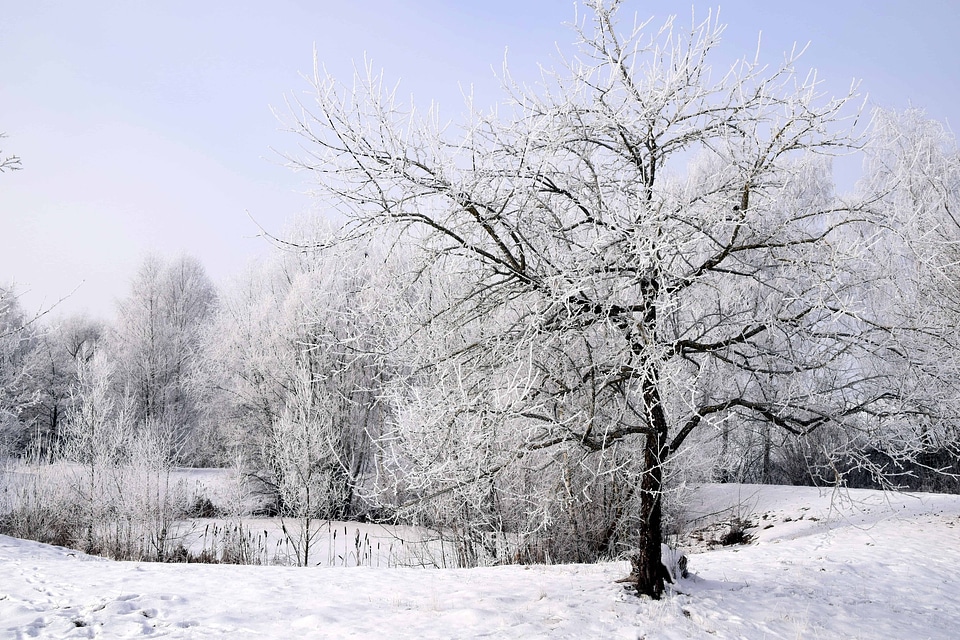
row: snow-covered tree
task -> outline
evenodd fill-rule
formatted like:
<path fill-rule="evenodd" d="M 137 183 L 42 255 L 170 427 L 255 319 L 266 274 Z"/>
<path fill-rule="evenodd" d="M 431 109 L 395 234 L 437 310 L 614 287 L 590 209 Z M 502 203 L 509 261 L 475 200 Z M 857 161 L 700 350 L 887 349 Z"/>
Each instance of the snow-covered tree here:
<path fill-rule="evenodd" d="M 898 112 L 878 109 L 873 115 L 866 153 L 866 174 L 859 189 L 876 200 L 871 206 L 883 217 L 889 230 L 877 259 L 888 266 L 888 277 L 874 288 L 873 297 L 887 326 L 891 327 L 908 364 L 898 372 L 899 392 L 911 414 L 910 420 L 897 420 L 888 425 L 889 437 L 867 439 L 859 445 L 868 455 L 852 461 L 858 472 L 864 472 L 871 483 L 927 489 L 958 487 L 956 476 L 960 471 L 960 324 L 960 154 L 954 137 L 942 124 L 927 118 L 919 108 Z"/>
<path fill-rule="evenodd" d="M 194 375 L 203 330 L 214 309 L 217 292 L 202 265 L 194 258 L 183 256 L 167 262 L 154 255 L 145 260 L 132 283 L 130 295 L 119 303 L 118 318 L 112 341 L 113 356 L 117 364 L 117 382 L 124 387 L 119 392 L 131 396 L 134 423 L 160 425 L 171 434 L 170 440 L 177 446 L 181 445 L 200 420 L 199 393 Z"/>
<path fill-rule="evenodd" d="M 22 310 L 14 288 L 0 286 L 0 456 L 21 452 L 28 439 L 27 431 L 29 424 L 28 412 L 35 403 L 35 396 L 29 387 L 24 370 L 25 362 L 33 346 L 33 328 Z"/>
<path fill-rule="evenodd" d="M 387 373 L 378 348 L 383 322 L 378 316 L 379 279 L 373 259 L 360 251 L 333 257 L 310 252 L 283 252 L 270 262 L 255 268 L 224 296 L 207 348 L 209 362 L 218 372 L 218 386 L 223 390 L 221 410 L 227 439 L 245 449 L 257 475 L 273 490 L 281 514 L 300 517 L 341 518 L 361 515 L 366 509 L 359 493 L 373 472 L 373 440 L 379 433 L 385 407 L 379 397 Z"/>
<path fill-rule="evenodd" d="M 72 404 L 72 394 L 78 383 L 79 367 L 91 359 L 105 330 L 104 324 L 80 314 L 34 328 L 33 346 L 23 364 L 26 380 L 35 397 L 30 410 L 30 419 L 33 424 L 32 432 L 37 440 L 38 453 L 44 454 L 57 447 L 63 433 L 63 421 Z"/>
<path fill-rule="evenodd" d="M 412 499 L 426 500 L 521 469 L 572 458 L 602 474 L 617 447 L 632 448 L 636 582 L 639 593 L 658 598 L 664 591 L 660 555 L 664 469 L 670 458 L 704 435 L 761 425 L 801 437 L 820 429 L 863 429 L 877 414 L 894 412 L 898 397 L 889 372 L 873 366 L 874 359 L 895 357 L 885 330 L 872 321 L 864 300 L 878 268 L 871 252 L 879 232 L 865 203 L 835 196 L 829 156 L 855 147 L 853 94 L 836 99 L 821 94 L 816 75 L 797 72 L 795 55 L 771 68 L 751 58 L 717 68 L 712 53 L 724 29 L 711 18 L 685 29 L 671 20 L 658 30 L 645 23 L 622 29 L 618 0 L 588 2 L 589 19 L 578 23 L 578 51 L 532 88 L 505 75 L 506 103 L 486 114 L 473 109 L 465 121 L 447 125 L 433 108 L 424 114 L 398 100 L 396 89 L 369 69 L 344 86 L 317 67 L 311 103 L 297 103 L 292 128 L 306 140 L 306 153 L 292 160 L 297 167 L 315 172 L 322 197 L 349 217 L 344 237 L 384 236 L 414 252 L 417 278 L 447 276 L 457 283 L 415 317 L 420 325 L 412 335 L 431 339 L 411 368 L 423 377 L 411 376 L 401 398 L 394 442 L 419 442 L 429 454 L 408 461 L 417 481 Z"/>

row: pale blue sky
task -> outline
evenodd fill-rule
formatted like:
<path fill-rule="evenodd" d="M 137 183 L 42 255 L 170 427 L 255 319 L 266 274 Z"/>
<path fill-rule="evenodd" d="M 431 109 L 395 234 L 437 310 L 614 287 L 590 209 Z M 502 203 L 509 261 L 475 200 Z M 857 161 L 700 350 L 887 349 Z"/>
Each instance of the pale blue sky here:
<path fill-rule="evenodd" d="M 292 149 L 297 139 L 283 132 L 269 109 L 307 87 L 299 74 L 311 69 L 313 48 L 331 71 L 348 81 L 352 62 L 367 56 L 423 104 L 435 98 L 449 117 L 462 113 L 459 85 L 474 85 L 479 104 L 492 104 L 500 98 L 491 67 L 499 68 L 507 47 L 515 77 L 534 80 L 537 60 L 549 64 L 557 43 L 566 47 L 574 36 L 563 24 L 574 17 L 572 0 L 459 1 L 411 0 L 227 2 L 211 1 L 0 0 L 0 131 L 8 133 L 0 148 L 23 158 L 23 172 L 0 174 L 0 282 L 16 282 L 27 310 L 37 309 L 80 287 L 59 312 L 82 310 L 109 317 L 146 251 L 194 254 L 218 281 L 239 273 L 251 258 L 268 250 L 245 211 L 271 230 L 281 232 L 285 221 L 310 208 L 305 177 L 286 170 L 271 148 Z M 803 63 L 818 69 L 829 91 L 842 94 L 857 77 L 875 105 L 900 108 L 913 104 L 956 127 L 960 119 L 960 0 L 753 2 L 719 2 L 728 30 L 717 65 L 754 52 L 759 31 L 763 31 L 762 58 L 775 64 L 794 43 L 812 43 Z M 626 0 L 624 14 L 645 16 L 690 15 L 691 2 Z M 718 3 L 695 2 L 696 12 L 704 14 Z"/>

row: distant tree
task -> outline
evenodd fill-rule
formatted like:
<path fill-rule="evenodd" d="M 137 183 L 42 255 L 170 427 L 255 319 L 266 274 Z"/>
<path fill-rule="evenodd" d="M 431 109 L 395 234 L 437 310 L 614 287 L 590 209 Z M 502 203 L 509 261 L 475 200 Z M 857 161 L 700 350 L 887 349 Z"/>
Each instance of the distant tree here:
<path fill-rule="evenodd" d="M 901 111 L 876 110 L 866 148 L 868 169 L 860 189 L 878 199 L 873 206 L 880 212 L 890 230 L 878 252 L 878 260 L 890 266 L 889 277 L 873 289 L 872 298 L 887 326 L 894 327 L 899 350 L 909 356 L 909 366 L 897 372 L 898 390 L 912 419 L 892 421 L 885 437 L 862 437 L 858 446 L 870 455 L 850 461 L 854 472 L 873 486 L 898 486 L 929 490 L 960 487 L 960 284 L 960 156 L 955 137 L 941 123 L 928 119 L 920 109 Z M 943 475 L 941 470 L 954 475 L 952 479 Z"/>
<path fill-rule="evenodd" d="M 36 444 L 41 454 L 57 447 L 62 435 L 63 421 L 71 406 L 73 391 L 79 381 L 78 375 L 79 367 L 91 359 L 105 331 L 104 323 L 79 314 L 56 322 L 35 327 L 33 345 L 23 364 L 26 383 L 33 392 L 35 400 L 30 409 L 34 437 L 38 439 Z"/>
<path fill-rule="evenodd" d="M 11 453 L 22 453 L 29 440 L 30 413 L 37 399 L 30 387 L 24 365 L 34 345 L 34 327 L 20 306 L 18 298 L 12 287 L 0 287 L 0 456 Z"/>
<path fill-rule="evenodd" d="M 62 459 L 74 463 L 62 469 L 70 482 L 71 502 L 60 517 L 65 519 L 64 525 L 73 537 L 72 544 L 88 553 L 106 554 L 116 559 L 164 561 L 172 547 L 171 533 L 174 519 L 183 516 L 185 503 L 181 488 L 171 482 L 170 470 L 176 461 L 171 432 L 157 429 L 158 424 L 137 425 L 133 419 L 131 396 L 122 397 L 116 394 L 114 377 L 116 369 L 104 350 L 97 350 L 90 358 L 78 360 L 78 380 L 73 390 L 72 402 L 64 421 L 64 434 L 58 452 Z"/>
<path fill-rule="evenodd" d="M 371 70 L 345 87 L 316 67 L 313 102 L 296 106 L 294 129 L 307 140 L 307 152 L 293 164 L 316 173 L 319 191 L 349 217 L 344 237 L 384 236 L 414 252 L 418 278 L 446 276 L 456 284 L 419 312 L 410 339 L 427 338 L 404 389 L 397 392 L 399 417 L 388 435 L 394 449 L 406 453 L 408 498 L 431 501 L 467 485 L 486 486 L 509 473 L 542 474 L 541 467 L 575 459 L 577 468 L 602 475 L 632 463 L 636 586 L 639 593 L 659 599 L 665 588 L 660 556 L 664 470 L 674 455 L 722 430 L 768 427 L 802 438 L 820 429 L 865 432 L 881 417 L 896 415 L 900 402 L 894 369 L 875 365 L 899 358 L 887 330 L 864 303 L 878 274 L 874 195 L 855 201 L 834 195 L 829 155 L 857 147 L 849 95 L 834 100 L 821 95 L 816 76 L 797 73 L 795 56 L 772 68 L 747 59 L 718 72 L 709 65 L 723 28 L 710 19 L 685 31 L 671 21 L 649 36 L 646 23 L 620 31 L 619 0 L 587 2 L 592 19 L 578 29 L 578 53 L 532 88 L 505 77 L 508 103 L 487 115 L 473 111 L 463 123 L 446 125 L 434 110 L 422 116 Z"/>
<path fill-rule="evenodd" d="M 280 514 L 302 518 L 343 518 L 363 515 L 364 505 L 358 492 L 373 471 L 374 454 L 373 443 L 384 419 L 381 391 L 386 373 L 373 345 L 382 325 L 375 315 L 380 292 L 371 283 L 377 279 L 372 263 L 359 253 L 339 256 L 337 261 L 313 252 L 285 252 L 270 263 L 259 266 L 223 297 L 216 322 L 212 326 L 207 351 L 210 365 L 218 372 L 224 402 L 221 423 L 233 425 L 232 442 L 246 451 L 253 470 L 275 494 Z"/>
<path fill-rule="evenodd" d="M 168 262 L 152 255 L 145 260 L 133 281 L 130 294 L 119 303 L 117 323 L 112 338 L 113 356 L 117 364 L 117 381 L 124 386 L 119 392 L 131 396 L 134 424 L 159 426 L 169 433 L 171 441 L 182 447 L 200 420 L 199 394 L 194 377 L 204 324 L 210 319 L 215 307 L 216 291 L 203 266 L 195 258 L 183 256 Z"/>

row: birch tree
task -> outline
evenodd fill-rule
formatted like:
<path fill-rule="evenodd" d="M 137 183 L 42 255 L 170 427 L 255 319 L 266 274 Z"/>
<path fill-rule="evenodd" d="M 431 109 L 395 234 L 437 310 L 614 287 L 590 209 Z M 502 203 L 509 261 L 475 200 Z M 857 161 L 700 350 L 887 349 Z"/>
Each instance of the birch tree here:
<path fill-rule="evenodd" d="M 408 499 L 428 500 L 465 484 L 493 480 L 546 451 L 604 457 L 620 446 L 632 446 L 637 464 L 634 575 L 638 593 L 659 599 L 665 589 L 660 553 L 665 464 L 698 434 L 762 424 L 801 437 L 820 428 L 858 429 L 897 399 L 871 359 L 887 356 L 885 332 L 869 319 L 863 296 L 876 270 L 870 251 L 878 236 L 868 206 L 833 194 L 830 155 L 857 147 L 855 93 L 837 98 L 822 95 L 816 74 L 798 72 L 796 52 L 774 67 L 749 58 L 724 67 L 712 63 L 723 29 L 712 17 L 684 29 L 671 19 L 658 29 L 645 22 L 622 27 L 619 0 L 587 2 L 588 16 L 576 22 L 577 52 L 529 87 L 504 72 L 505 103 L 485 114 L 472 107 L 463 122 L 444 123 L 435 107 L 423 113 L 399 100 L 397 90 L 367 66 L 346 86 L 316 67 L 310 99 L 295 104 L 292 128 L 304 139 L 304 152 L 292 164 L 315 173 L 321 197 L 348 217 L 343 237 L 383 236 L 416 255 L 415 278 L 451 275 L 457 284 L 441 296 L 430 313 L 413 313 L 417 327 L 410 336 L 430 339 L 412 370 L 434 375 L 445 402 L 404 422 L 403 398 L 423 397 L 415 375 L 400 398 L 394 441 L 452 442 L 443 454 L 408 461 L 414 472 L 429 459 Z M 458 466 L 453 476 L 435 470 Z"/>

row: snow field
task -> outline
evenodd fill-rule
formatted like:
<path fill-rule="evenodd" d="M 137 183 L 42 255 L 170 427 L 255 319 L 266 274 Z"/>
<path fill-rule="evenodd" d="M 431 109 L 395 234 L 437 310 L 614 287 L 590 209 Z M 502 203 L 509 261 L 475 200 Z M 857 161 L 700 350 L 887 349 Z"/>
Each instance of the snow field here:
<path fill-rule="evenodd" d="M 863 490 L 834 494 L 809 488 L 710 485 L 695 492 L 690 511 L 694 526 L 720 521 L 734 513 L 751 520 L 752 544 L 699 551 L 689 557 L 692 577 L 679 583 L 673 596 L 659 602 L 638 599 L 614 581 L 628 573 L 628 563 L 463 569 L 185 565 L 114 562 L 32 542 L 0 537 L 0 638 L 132 638 L 146 636 L 169 638 L 635 638 L 656 639 L 713 638 L 955 638 L 960 627 L 960 590 L 955 571 L 960 562 L 960 496 L 888 495 Z"/>

